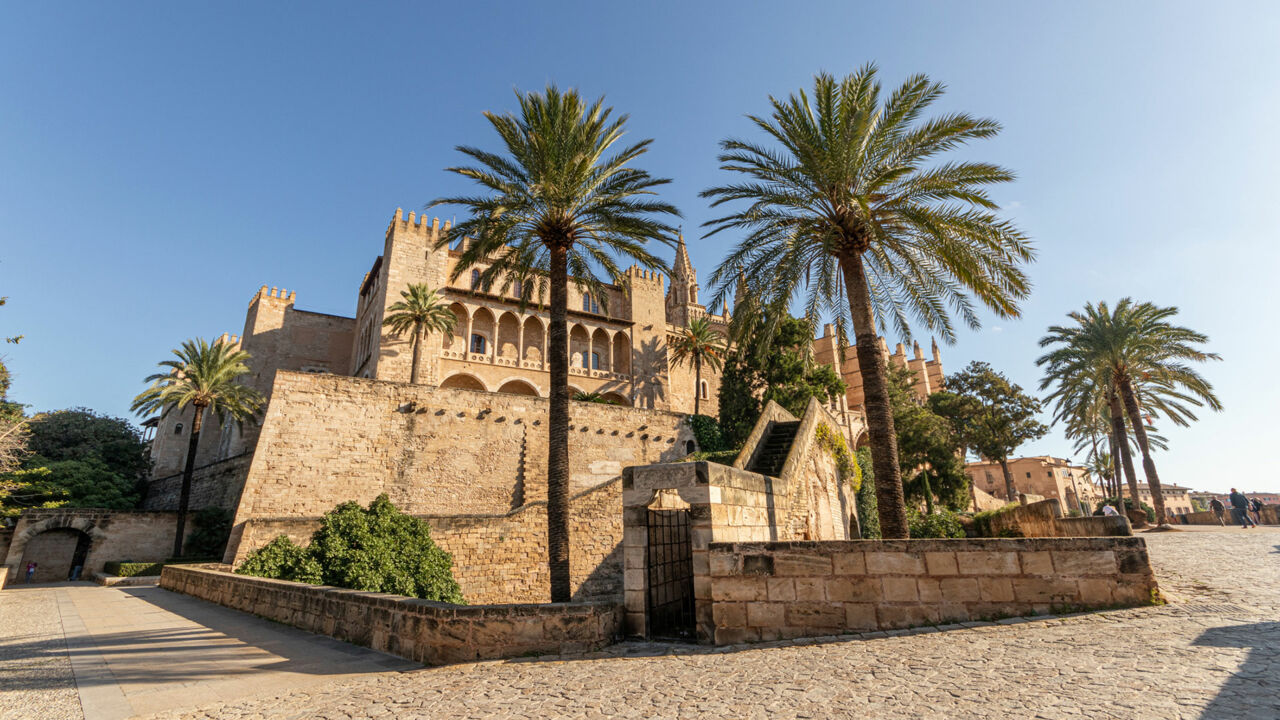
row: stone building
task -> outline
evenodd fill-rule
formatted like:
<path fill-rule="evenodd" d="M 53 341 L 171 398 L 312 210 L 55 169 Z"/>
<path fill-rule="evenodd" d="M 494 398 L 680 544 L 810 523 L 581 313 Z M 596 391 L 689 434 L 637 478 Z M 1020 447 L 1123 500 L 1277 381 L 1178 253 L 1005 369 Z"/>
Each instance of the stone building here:
<path fill-rule="evenodd" d="M 1161 483 L 1161 490 L 1166 512 L 1175 515 L 1188 514 L 1196 511 L 1192 504 L 1191 495 L 1191 489 L 1173 484 L 1167 483 Z M 1152 506 L 1152 496 L 1147 483 L 1138 483 L 1139 496 L 1142 502 Z M 1126 485 L 1126 497 L 1128 492 Z"/>
<path fill-rule="evenodd" d="M 1081 501 L 1090 504 L 1089 511 L 1104 495 L 1100 488 L 1094 484 L 1085 468 L 1072 465 L 1068 460 L 1046 456 L 1009 459 L 1008 463 L 1013 476 L 1015 489 L 1021 493 L 1059 500 L 1065 510 L 1078 509 Z M 965 472 L 974 483 L 974 487 L 1001 499 L 1008 501 L 1003 471 L 999 463 L 987 462 L 972 462 L 965 465 Z"/>

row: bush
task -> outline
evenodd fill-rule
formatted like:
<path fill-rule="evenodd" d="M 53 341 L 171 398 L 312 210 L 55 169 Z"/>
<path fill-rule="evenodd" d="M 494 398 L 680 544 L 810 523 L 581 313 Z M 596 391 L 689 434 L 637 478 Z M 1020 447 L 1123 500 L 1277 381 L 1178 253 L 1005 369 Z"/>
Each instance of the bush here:
<path fill-rule="evenodd" d="M 732 465 L 737 457 L 739 450 L 722 450 L 718 451 L 698 451 L 687 456 L 681 461 L 688 462 L 696 462 L 701 461 L 712 462 L 725 465 Z"/>
<path fill-rule="evenodd" d="M 104 570 L 105 574 L 115 575 L 119 577 L 152 576 L 160 576 L 164 563 L 143 563 L 114 561 L 105 563 Z"/>
<path fill-rule="evenodd" d="M 1093 515 L 1099 516 L 1104 514 L 1102 509 L 1104 505 L 1110 505 L 1115 508 L 1119 509 L 1118 499 L 1114 497 L 1110 497 L 1100 501 Z M 1140 507 L 1146 514 L 1147 522 L 1154 522 L 1156 517 L 1154 508 L 1144 502 L 1140 502 Z M 1132 500 L 1126 497 L 1123 501 L 1125 511 L 1132 509 Z"/>
<path fill-rule="evenodd" d="M 727 450 L 719 423 L 715 418 L 704 415 L 692 415 L 688 419 L 700 451 L 705 452 L 713 452 Z"/>
<path fill-rule="evenodd" d="M 328 585 L 366 591 L 381 592 L 459 604 L 465 601 L 452 573 L 452 558 L 432 541 L 427 523 L 399 511 L 384 493 L 366 509 L 354 502 L 343 503 L 325 515 L 309 546 L 302 548 L 283 535 L 251 554 L 238 569 L 238 573 Z"/>
<path fill-rule="evenodd" d="M 1000 508 L 981 512 L 974 514 L 973 519 L 974 529 L 978 537 L 1018 537 L 1017 530 L 1006 528 L 999 532 L 992 531 L 990 520 L 1000 514 L 1008 512 L 1020 506 L 1019 503 L 1008 503 Z"/>
<path fill-rule="evenodd" d="M 908 511 L 909 533 L 910 538 L 962 538 L 966 536 L 962 523 L 958 514 L 950 510 L 942 509 L 933 514 L 922 514 L 909 507 Z"/>
<path fill-rule="evenodd" d="M 878 516 L 878 505 L 875 492 L 875 481 L 870 450 L 864 447 L 858 450 L 855 455 L 861 478 L 861 484 L 856 493 L 855 499 L 862 539 L 880 539 L 881 535 Z"/>
<path fill-rule="evenodd" d="M 206 508 L 195 513 L 193 523 L 195 528 L 184 544 L 184 551 L 187 556 L 194 558 L 212 558 L 221 559 L 231 530 L 232 516 L 223 508 Z"/>

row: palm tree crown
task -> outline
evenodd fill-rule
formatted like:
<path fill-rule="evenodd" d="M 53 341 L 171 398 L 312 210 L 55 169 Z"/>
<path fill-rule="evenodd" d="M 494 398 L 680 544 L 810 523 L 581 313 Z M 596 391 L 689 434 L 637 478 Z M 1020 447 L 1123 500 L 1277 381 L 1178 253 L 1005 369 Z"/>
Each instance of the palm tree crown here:
<path fill-rule="evenodd" d="M 401 291 L 401 300 L 389 306 L 383 325 L 389 328 L 393 336 L 399 337 L 405 334 L 412 334 L 412 364 L 410 382 L 417 383 L 419 374 L 420 346 L 425 336 L 431 332 L 451 333 L 458 319 L 446 301 L 424 283 L 409 285 L 407 290 Z"/>
<path fill-rule="evenodd" d="M 727 348 L 724 336 L 712 327 L 708 319 L 704 317 L 692 319 L 669 345 L 672 360 L 677 363 L 683 363 L 692 359 L 695 369 L 695 414 L 700 414 L 701 384 L 701 371 L 704 364 L 716 371 L 721 369 Z"/>
<path fill-rule="evenodd" d="M 441 237 L 439 248 L 460 243 L 463 251 L 453 272 L 454 279 L 473 266 L 481 267 L 480 282 L 485 289 L 500 281 L 503 293 L 517 281 L 525 300 L 549 293 L 548 354 L 550 389 L 548 428 L 548 556 L 553 603 L 571 599 L 568 548 L 568 371 L 567 290 L 570 280 L 606 304 L 596 268 L 611 282 L 624 275 L 616 260 L 622 256 L 650 269 L 664 269 L 663 263 L 643 247 L 649 239 L 671 244 L 675 229 L 658 218 L 679 215 L 674 206 L 656 199 L 654 189 L 668 182 L 629 165 L 648 149 L 648 139 L 619 148 L 627 116 L 614 117 L 601 98 L 589 104 L 575 90 L 561 91 L 552 85 L 541 93 L 517 93 L 519 114 L 484 114 L 503 142 L 504 152 L 492 152 L 466 146 L 457 149 L 476 163 L 448 169 L 478 183 L 484 191 L 478 195 L 441 198 L 430 203 L 462 205 L 469 215 Z"/>
<path fill-rule="evenodd" d="M 958 313 L 971 328 L 980 325 L 972 297 L 1003 318 L 1014 316 L 1031 286 L 1021 266 L 1035 257 L 1028 239 L 1012 224 L 996 215 L 998 207 L 985 188 L 1014 179 L 1011 172 L 988 162 L 932 162 L 939 155 L 975 139 L 992 137 L 1000 130 L 997 122 L 954 112 L 923 121 L 922 114 L 943 92 L 943 86 L 922 75 L 913 76 L 883 100 L 875 66 L 869 65 L 839 81 L 824 73 L 815 79 L 812 96 L 802 91 L 785 99 L 772 98 L 769 117 L 748 116 L 773 145 L 731 139 L 722 141 L 721 168 L 743 177 L 739 182 L 703 191 L 714 206 L 741 201 L 738 210 L 709 222 L 709 236 L 727 230 L 744 230 L 746 235 L 711 277 L 718 303 L 737 285 L 739 272 L 763 306 L 784 305 L 803 293 L 807 320 L 814 325 L 823 313 L 833 316 L 842 332 L 851 326 L 857 339 L 859 366 L 864 381 L 882 529 L 886 537 L 906 537 L 906 520 L 886 383 L 875 329 L 891 324 L 907 339 L 913 317 L 950 342 L 956 336 L 951 316 Z"/>
<path fill-rule="evenodd" d="M 239 378 L 249 373 L 246 363 L 250 355 L 223 341 L 209 342 L 203 339 L 185 340 L 180 348 L 172 351 L 176 359 L 159 362 L 164 371 L 149 376 L 144 380 L 152 384 L 134 399 L 130 409 L 142 416 L 167 413 L 174 408 L 181 409 L 189 404 L 201 411 L 210 410 L 223 422 L 229 418 L 241 424 L 256 413 L 264 400 L 258 391 L 239 382 Z M 200 412 L 192 424 L 200 423 Z"/>

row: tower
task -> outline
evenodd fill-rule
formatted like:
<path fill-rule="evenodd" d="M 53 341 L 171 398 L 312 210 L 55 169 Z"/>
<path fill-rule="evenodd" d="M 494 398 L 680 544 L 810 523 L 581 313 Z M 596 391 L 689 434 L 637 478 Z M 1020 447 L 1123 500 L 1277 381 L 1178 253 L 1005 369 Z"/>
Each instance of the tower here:
<path fill-rule="evenodd" d="M 667 314 L 663 300 L 664 279 L 661 274 L 632 265 L 624 274 L 631 309 L 632 331 L 632 353 L 633 403 L 635 407 L 665 409 L 670 407 L 669 385 L 670 381 L 667 360 Z"/>
<path fill-rule="evenodd" d="M 693 308 L 698 305 L 697 293 L 698 289 L 696 272 L 692 266 L 682 234 L 679 234 L 675 259 L 672 269 L 671 284 L 666 296 L 666 321 L 678 327 L 687 326 L 690 320 L 697 316 Z"/>

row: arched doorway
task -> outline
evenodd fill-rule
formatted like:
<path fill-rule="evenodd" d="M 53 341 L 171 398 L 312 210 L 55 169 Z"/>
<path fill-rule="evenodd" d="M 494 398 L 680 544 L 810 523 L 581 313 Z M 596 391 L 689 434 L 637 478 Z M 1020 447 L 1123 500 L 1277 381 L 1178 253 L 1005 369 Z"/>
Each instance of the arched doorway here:
<path fill-rule="evenodd" d="M 539 392 L 528 382 L 521 380 L 510 380 L 499 387 L 498 392 L 505 393 L 537 397 Z"/>
<path fill-rule="evenodd" d="M 440 385 L 441 388 L 455 388 L 479 391 L 483 392 L 487 390 L 480 380 L 471 375 L 465 374 L 456 374 L 445 379 Z"/>
<path fill-rule="evenodd" d="M 27 564 L 34 561 L 38 566 L 31 582 L 61 582 L 80 575 L 92 540 L 88 534 L 80 530 L 68 527 L 47 530 L 36 534 L 27 541 L 18 570 L 18 581 L 25 581 Z"/>

